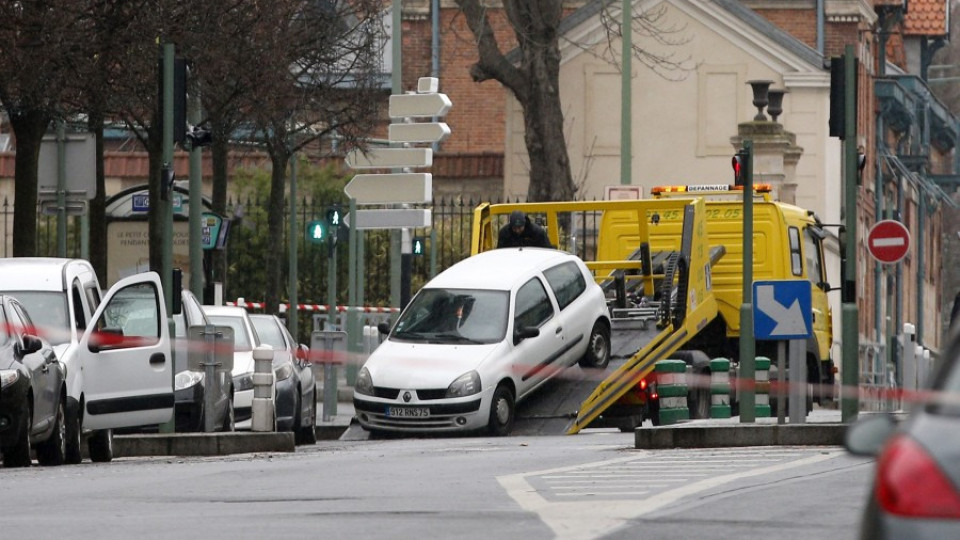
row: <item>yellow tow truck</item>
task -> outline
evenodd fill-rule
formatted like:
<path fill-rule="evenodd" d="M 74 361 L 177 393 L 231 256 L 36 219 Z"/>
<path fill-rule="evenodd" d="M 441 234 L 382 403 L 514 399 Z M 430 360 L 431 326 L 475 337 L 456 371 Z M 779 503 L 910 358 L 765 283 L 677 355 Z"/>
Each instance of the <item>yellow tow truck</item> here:
<path fill-rule="evenodd" d="M 613 322 L 611 367 L 599 385 L 587 379 L 559 393 L 563 398 L 547 407 L 541 404 L 534 415 L 568 420 L 564 431 L 572 434 L 589 425 L 615 425 L 627 430 L 651 415 L 649 395 L 636 390 L 645 387 L 656 362 L 670 358 L 684 358 L 693 374 L 709 376 L 709 359 L 725 357 L 737 364 L 743 280 L 742 262 L 743 192 L 735 185 L 698 185 L 654 187 L 652 198 L 635 200 L 493 204 L 485 203 L 475 208 L 471 244 L 472 254 L 495 248 L 498 230 L 512 210 L 521 210 L 544 226 L 552 244 L 580 255 L 607 293 Z M 830 354 L 832 321 L 826 293 L 830 288 L 826 281 L 822 244 L 826 235 L 813 212 L 772 200 L 769 186 L 757 184 L 754 198 L 753 271 L 754 280 L 805 279 L 811 281 L 813 334 L 807 345 L 808 384 L 832 388 L 835 371 Z M 688 401 L 692 418 L 709 416 L 710 385 L 691 388 Z M 757 355 L 775 358 L 776 342 L 757 342 Z"/>

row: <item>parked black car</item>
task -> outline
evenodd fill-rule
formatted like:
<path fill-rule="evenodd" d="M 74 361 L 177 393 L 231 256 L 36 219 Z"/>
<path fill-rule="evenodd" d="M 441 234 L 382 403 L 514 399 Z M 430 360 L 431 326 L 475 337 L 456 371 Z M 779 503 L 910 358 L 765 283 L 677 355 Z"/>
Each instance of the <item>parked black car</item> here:
<path fill-rule="evenodd" d="M 35 334 L 34 326 L 25 308 L 13 297 L 0 294 L 0 452 L 5 467 L 27 467 L 31 465 L 31 445 L 35 451 L 38 462 L 42 465 L 60 465 L 64 463 L 66 450 L 66 429 L 65 418 L 66 396 L 66 370 L 47 341 Z"/>
<path fill-rule="evenodd" d="M 316 440 L 317 399 L 315 378 L 305 353 L 306 347 L 297 343 L 286 327 L 277 316 L 266 314 L 249 314 L 250 318 L 262 343 L 273 347 L 275 354 L 274 365 L 289 366 L 294 368 L 288 377 L 281 379 L 282 372 L 287 368 L 275 369 L 277 376 L 277 418 L 278 430 L 294 431 L 296 444 L 314 444 Z M 296 391 L 292 393 L 280 391 L 283 385 L 296 385 Z M 283 396 L 292 396 L 295 402 L 290 404 L 281 402 Z"/>

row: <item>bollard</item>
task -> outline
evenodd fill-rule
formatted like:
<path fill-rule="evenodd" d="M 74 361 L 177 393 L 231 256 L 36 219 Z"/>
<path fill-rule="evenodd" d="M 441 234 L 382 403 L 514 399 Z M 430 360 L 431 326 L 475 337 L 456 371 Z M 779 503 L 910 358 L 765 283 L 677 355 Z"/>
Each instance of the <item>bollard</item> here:
<path fill-rule="evenodd" d="M 711 377 L 711 399 L 710 418 L 730 418 L 732 414 L 730 403 L 730 360 L 726 358 L 715 358 L 710 361 Z"/>
<path fill-rule="evenodd" d="M 274 351 L 270 346 L 262 345 L 254 349 L 253 354 L 255 365 L 253 377 L 254 395 L 252 402 L 252 408 L 251 431 L 266 432 L 275 431 L 275 406 L 273 397 L 274 391 L 274 376 L 272 366 Z"/>
<path fill-rule="evenodd" d="M 654 369 L 660 406 L 659 413 L 660 426 L 674 424 L 681 420 L 688 420 L 690 415 L 687 402 L 686 363 L 682 360 L 669 359 L 656 362 Z"/>
<path fill-rule="evenodd" d="M 770 385 L 769 374 L 771 363 L 769 358 L 760 356 L 755 358 L 755 417 L 770 417 L 772 412 L 769 400 Z"/>

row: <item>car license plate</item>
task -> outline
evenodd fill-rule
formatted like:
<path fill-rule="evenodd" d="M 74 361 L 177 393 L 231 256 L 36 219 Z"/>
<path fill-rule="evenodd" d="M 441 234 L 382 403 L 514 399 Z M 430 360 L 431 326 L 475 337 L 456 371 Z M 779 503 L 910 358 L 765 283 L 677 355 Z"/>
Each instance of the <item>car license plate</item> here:
<path fill-rule="evenodd" d="M 423 407 L 387 407 L 387 416 L 394 417 L 429 417 L 430 415 L 429 408 Z"/>

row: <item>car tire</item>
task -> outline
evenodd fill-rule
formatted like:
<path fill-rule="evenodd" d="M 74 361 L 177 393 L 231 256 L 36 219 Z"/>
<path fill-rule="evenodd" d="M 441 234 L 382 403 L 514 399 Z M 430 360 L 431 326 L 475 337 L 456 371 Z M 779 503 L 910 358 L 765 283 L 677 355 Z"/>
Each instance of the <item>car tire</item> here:
<path fill-rule="evenodd" d="M 515 411 L 515 399 L 512 391 L 508 385 L 501 383 L 494 391 L 489 413 L 488 432 L 494 436 L 505 436 L 509 434 L 513 427 Z"/>
<path fill-rule="evenodd" d="M 66 422 L 65 437 L 66 435 L 65 448 L 65 464 L 78 464 L 82 462 L 81 439 L 81 429 L 80 425 L 79 414 L 75 413 L 71 413 L 68 411 L 65 418 Z"/>
<path fill-rule="evenodd" d="M 304 444 L 309 445 L 316 444 L 317 440 L 316 431 L 316 413 L 317 407 L 316 400 L 314 399 L 311 406 L 308 420 L 306 425 L 298 426 L 297 437 L 297 444 Z"/>
<path fill-rule="evenodd" d="M 65 407 L 62 400 L 58 404 L 56 418 L 52 433 L 47 440 L 37 445 L 36 452 L 38 463 L 43 466 L 59 466 L 64 464 L 66 452 L 65 446 L 66 442 Z"/>
<path fill-rule="evenodd" d="M 3 466 L 8 468 L 17 467 L 31 467 L 30 444 L 29 440 L 32 429 L 32 408 L 28 398 L 24 398 L 26 414 L 21 415 L 19 432 L 21 436 L 12 445 L 2 449 Z"/>
<path fill-rule="evenodd" d="M 615 426 L 619 429 L 620 432 L 627 433 L 634 432 L 642 423 L 643 419 L 642 415 L 631 415 L 624 417 L 616 418 L 614 422 Z"/>
<path fill-rule="evenodd" d="M 598 320 L 593 327 L 588 342 L 587 349 L 583 356 L 579 361 L 579 365 L 583 368 L 601 369 L 606 368 L 610 360 L 610 333 L 608 328 L 602 321 Z"/>
<path fill-rule="evenodd" d="M 112 435 L 112 431 L 108 429 L 106 430 L 98 430 L 93 433 L 88 442 L 88 447 L 90 458 L 92 462 L 110 462 L 113 458 Z"/>
<path fill-rule="evenodd" d="M 228 402 L 224 417 L 223 423 L 221 427 L 221 431 L 226 432 L 235 432 L 235 416 L 233 400 L 232 397 Z"/>

